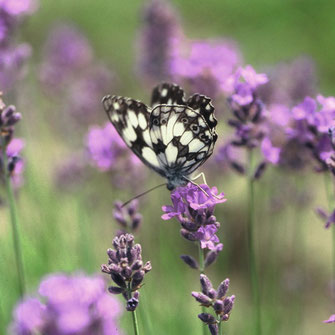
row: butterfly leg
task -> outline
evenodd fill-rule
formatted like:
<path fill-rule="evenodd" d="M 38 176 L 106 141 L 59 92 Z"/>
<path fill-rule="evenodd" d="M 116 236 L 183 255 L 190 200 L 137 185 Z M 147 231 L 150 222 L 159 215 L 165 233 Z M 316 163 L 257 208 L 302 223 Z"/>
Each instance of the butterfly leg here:
<path fill-rule="evenodd" d="M 205 174 L 202 172 L 193 178 L 192 179 L 193 181 L 201 177 L 202 177 L 204 184 L 208 185 L 206 179 Z"/>

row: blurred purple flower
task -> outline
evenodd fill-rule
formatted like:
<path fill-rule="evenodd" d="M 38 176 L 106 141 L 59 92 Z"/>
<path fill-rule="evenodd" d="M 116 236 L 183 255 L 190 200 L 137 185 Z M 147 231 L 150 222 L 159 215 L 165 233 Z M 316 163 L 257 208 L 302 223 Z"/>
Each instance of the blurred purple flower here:
<path fill-rule="evenodd" d="M 162 0 L 152 0 L 147 4 L 143 10 L 142 18 L 143 24 L 138 41 L 136 46 L 138 50 L 136 54 L 138 58 L 137 62 L 140 75 L 146 79 L 154 82 L 165 80 L 169 77 L 169 65 L 172 55 L 175 43 L 175 40 L 179 34 L 179 22 L 177 13 L 170 3 Z"/>
<path fill-rule="evenodd" d="M 88 124 L 95 121 L 98 113 L 101 108 L 101 98 L 105 93 L 113 87 L 114 80 L 114 76 L 108 68 L 101 64 L 101 65 L 89 67 L 77 80 L 74 80 L 68 91 L 69 95 L 67 106 L 67 110 L 68 114 L 72 115 L 79 125 Z"/>
<path fill-rule="evenodd" d="M 324 320 L 323 323 L 334 323 L 335 321 L 335 314 L 331 315 L 328 319 L 329 320 Z"/>
<path fill-rule="evenodd" d="M 17 16 L 31 14 L 36 10 L 38 5 L 37 0 L 0 0 L 0 10 L 4 11 L 9 15 L 13 16 Z"/>
<path fill-rule="evenodd" d="M 279 163 L 281 150 L 280 148 L 273 146 L 271 140 L 268 138 L 270 137 L 265 137 L 261 143 L 261 151 L 266 160 L 271 163 L 275 165 Z"/>
<path fill-rule="evenodd" d="M 75 74 L 86 69 L 87 66 L 91 64 L 93 57 L 93 51 L 87 39 L 73 26 L 63 24 L 55 27 L 50 33 L 45 47 L 44 58 L 40 71 L 40 79 L 43 84 L 52 91 L 64 88 L 63 85 L 74 78 Z"/>
<path fill-rule="evenodd" d="M 195 185 L 190 183 L 184 187 L 179 187 L 172 191 L 171 196 L 172 206 L 163 206 L 162 209 L 166 213 L 162 215 L 163 220 L 168 220 L 174 217 L 181 223 L 181 235 L 185 238 L 191 241 L 199 241 L 202 249 L 215 250 L 219 242 L 216 232 L 220 225 L 213 214 L 216 205 L 225 202 L 224 193 L 218 194 L 216 187 L 210 188 L 204 184 L 200 185 L 207 194 L 205 194 Z"/>
<path fill-rule="evenodd" d="M 289 108 L 306 97 L 315 95 L 316 91 L 316 81 L 317 83 L 315 65 L 313 60 L 305 56 L 304 56 L 287 63 L 280 63 L 274 67 L 266 69 L 269 76 L 269 82 L 262 86 L 257 90 L 262 101 L 268 105 L 275 104 L 286 104 Z"/>
<path fill-rule="evenodd" d="M 138 211 L 138 200 L 136 199 L 132 201 L 126 206 L 122 207 L 122 202 L 118 201 L 115 202 L 113 212 L 113 217 L 122 228 L 124 234 L 124 230 L 126 231 L 135 232 L 138 230 L 141 225 L 142 221 L 142 216 Z"/>
<path fill-rule="evenodd" d="M 197 91 L 212 96 L 218 94 L 224 86 L 226 81 L 241 61 L 240 53 L 235 43 L 231 41 L 227 40 L 199 41 L 188 41 L 180 40 L 175 49 L 175 53 L 172 58 L 170 67 L 171 75 L 178 80 L 186 80 L 191 84 L 192 90 Z M 209 92 L 206 84 L 212 89 Z"/>
<path fill-rule="evenodd" d="M 78 335 L 94 334 L 99 335 L 110 335 L 119 334 L 117 322 L 121 314 L 121 307 L 119 302 L 105 292 L 105 282 L 100 276 L 87 276 L 83 274 L 79 274 L 71 276 L 63 274 L 52 274 L 43 279 L 39 288 L 39 294 L 43 299 L 43 304 L 37 298 L 27 298 L 20 303 L 16 308 L 14 312 L 14 318 L 11 328 L 13 334 L 18 335 L 31 335 L 38 333 L 49 335 L 77 334 Z"/>
<path fill-rule="evenodd" d="M 31 48 L 27 43 L 23 43 L 15 46 L 0 47 L 0 90 L 6 93 L 11 90 L 11 89 L 18 80 L 22 79 L 25 73 L 25 69 L 24 65 L 29 58 L 31 54 Z"/>
<path fill-rule="evenodd" d="M 104 127 L 93 126 L 90 128 L 86 138 L 86 144 L 88 151 L 89 156 L 97 167 L 102 171 L 106 171 L 113 168 L 117 161 L 118 157 L 124 154 L 124 150 L 126 146 L 124 142 L 120 137 L 114 128 L 110 123 L 107 123 Z"/>
<path fill-rule="evenodd" d="M 318 208 L 317 207 L 316 212 L 320 218 L 324 221 L 325 225 L 326 230 L 327 229 L 333 224 L 335 225 L 335 209 L 329 214 L 324 210 L 320 208 Z"/>

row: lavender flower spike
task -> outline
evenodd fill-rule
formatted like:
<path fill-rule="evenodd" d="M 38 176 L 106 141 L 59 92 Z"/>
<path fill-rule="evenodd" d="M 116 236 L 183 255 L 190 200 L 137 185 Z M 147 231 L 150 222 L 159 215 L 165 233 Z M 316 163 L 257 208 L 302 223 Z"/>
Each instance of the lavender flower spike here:
<path fill-rule="evenodd" d="M 134 236 L 130 234 L 124 234 L 114 238 L 113 241 L 114 250 L 110 249 L 106 250 L 109 258 L 108 264 L 103 264 L 101 267 L 102 272 L 109 274 L 114 282 L 117 286 L 113 286 L 109 287 L 109 292 L 113 294 L 122 294 L 127 301 L 127 305 L 126 309 L 129 311 L 134 311 L 138 305 L 139 299 L 139 294 L 138 290 L 142 285 L 145 274 L 151 270 L 151 264 L 149 261 L 143 264 L 141 253 L 141 246 L 138 244 L 134 244 Z"/>
<path fill-rule="evenodd" d="M 115 202 L 114 206 L 113 215 L 115 220 L 119 223 L 122 228 L 123 231 L 130 231 L 134 232 L 137 231 L 141 224 L 142 220 L 142 215 L 138 213 L 138 202 L 135 198 L 128 206 L 124 207 L 122 207 L 122 202 L 118 201 Z"/>
<path fill-rule="evenodd" d="M 225 321 L 228 321 L 231 312 L 234 305 L 235 296 L 226 296 L 229 286 L 229 279 L 224 280 L 219 286 L 217 290 L 213 289 L 212 284 L 208 277 L 202 274 L 200 276 L 200 280 L 202 292 L 192 292 L 192 296 L 203 306 L 207 308 L 212 308 L 214 313 L 216 314 L 216 317 L 211 314 L 207 313 L 202 313 L 198 315 L 200 320 L 208 325 L 211 334 L 217 334 L 218 324 Z"/>

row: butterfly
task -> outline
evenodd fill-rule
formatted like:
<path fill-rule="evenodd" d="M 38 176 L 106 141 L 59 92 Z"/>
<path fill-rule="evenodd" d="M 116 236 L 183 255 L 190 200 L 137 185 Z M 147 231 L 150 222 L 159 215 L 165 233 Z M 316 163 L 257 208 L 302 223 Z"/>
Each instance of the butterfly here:
<path fill-rule="evenodd" d="M 214 108 L 209 97 L 199 94 L 195 94 L 185 101 L 185 94 L 182 88 L 175 84 L 167 83 L 162 83 L 153 89 L 150 107 L 139 101 L 124 97 L 107 95 L 102 100 L 104 108 L 112 124 L 126 144 L 143 163 L 167 179 L 167 187 L 170 191 L 179 186 L 184 186 L 190 181 L 189 176 L 210 157 L 213 151 L 217 136 L 215 129 L 217 122 L 214 115 Z"/>

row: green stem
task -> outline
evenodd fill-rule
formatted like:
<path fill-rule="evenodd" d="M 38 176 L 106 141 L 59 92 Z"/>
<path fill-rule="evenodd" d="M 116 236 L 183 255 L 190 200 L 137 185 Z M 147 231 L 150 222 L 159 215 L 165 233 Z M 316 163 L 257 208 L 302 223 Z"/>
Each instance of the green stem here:
<path fill-rule="evenodd" d="M 252 288 L 252 293 L 254 308 L 255 334 L 260 335 L 261 333 L 261 315 L 260 302 L 259 281 L 257 268 L 255 247 L 254 242 L 254 226 L 255 222 L 254 215 L 254 202 L 255 198 L 254 189 L 253 166 L 253 153 L 250 149 L 248 153 L 249 164 L 248 187 L 248 196 L 249 200 L 248 213 L 248 223 L 247 230 L 248 248 L 250 269 L 250 273 Z"/>
<path fill-rule="evenodd" d="M 219 331 L 219 335 L 223 335 L 223 331 L 222 322 L 218 317 L 218 325 Z"/>
<path fill-rule="evenodd" d="M 137 317 L 136 312 L 136 310 L 135 310 L 130 313 L 132 313 L 132 317 L 134 332 L 135 335 L 139 335 L 139 330 Z M 128 284 L 128 299 L 131 299 L 131 290 L 130 281 Z"/>
<path fill-rule="evenodd" d="M 199 266 L 199 269 L 201 274 L 204 274 L 205 267 L 204 264 L 204 251 L 201 247 L 200 241 L 198 244 Z M 207 327 L 205 323 L 203 323 L 203 335 L 206 335 L 207 333 Z M 206 311 L 206 307 L 204 306 L 202 306 L 202 313 L 205 313 Z"/>
<path fill-rule="evenodd" d="M 3 137 L 1 137 L 1 145 L 3 156 L 3 167 L 7 198 L 9 206 L 10 214 L 10 220 L 12 228 L 12 234 L 14 249 L 16 265 L 18 277 L 18 290 L 21 298 L 24 294 L 25 290 L 25 284 L 23 264 L 22 257 L 21 247 L 18 228 L 18 224 L 14 193 L 12 188 L 10 176 L 8 172 L 8 162 L 6 150 L 7 146 Z"/>
<path fill-rule="evenodd" d="M 334 210 L 333 203 L 334 200 L 332 186 L 333 181 L 332 180 L 332 176 L 328 173 L 324 172 L 324 179 L 326 195 L 328 204 L 328 208 L 329 214 Z M 334 286 L 335 276 L 335 225 L 331 225 L 330 228 L 332 231 L 332 286 L 331 284 L 332 289 L 331 292 L 333 300 L 335 299 L 335 290 Z"/>

